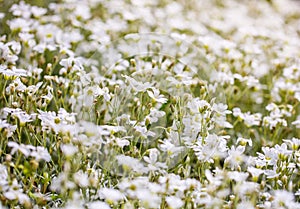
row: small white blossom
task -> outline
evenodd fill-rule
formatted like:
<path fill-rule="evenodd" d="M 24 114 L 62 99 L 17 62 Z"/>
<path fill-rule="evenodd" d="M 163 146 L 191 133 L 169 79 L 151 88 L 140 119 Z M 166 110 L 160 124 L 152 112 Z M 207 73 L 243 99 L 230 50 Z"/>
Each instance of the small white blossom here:
<path fill-rule="evenodd" d="M 167 198 L 166 196 L 166 201 L 168 205 L 171 209 L 176 209 L 181 208 L 184 204 L 184 203 L 180 198 L 173 196 L 168 196 Z"/>
<path fill-rule="evenodd" d="M 99 201 L 96 201 L 88 203 L 88 209 L 101 209 L 99 208 L 104 209 L 111 209 L 111 208 L 107 203 Z"/>
<path fill-rule="evenodd" d="M 61 149 L 65 156 L 66 155 L 68 157 L 70 157 L 74 155 L 74 154 L 78 152 L 78 147 L 75 146 L 71 144 L 62 144 L 61 147 Z"/>
<path fill-rule="evenodd" d="M 99 193 L 99 196 L 103 198 L 108 202 L 111 203 L 115 203 L 117 202 L 125 199 L 125 196 L 118 190 L 110 188 L 101 188 L 98 193 Z"/>

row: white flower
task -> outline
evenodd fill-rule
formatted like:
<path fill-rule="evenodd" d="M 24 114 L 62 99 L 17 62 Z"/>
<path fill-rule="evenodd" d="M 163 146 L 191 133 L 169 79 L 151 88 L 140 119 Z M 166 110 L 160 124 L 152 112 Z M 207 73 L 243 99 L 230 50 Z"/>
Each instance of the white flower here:
<path fill-rule="evenodd" d="M 148 169 L 137 159 L 133 158 L 129 156 L 121 155 L 117 155 L 116 158 L 118 162 L 119 165 L 122 165 L 125 170 L 131 170 L 137 173 L 147 173 L 148 171 Z"/>
<path fill-rule="evenodd" d="M 148 118 L 151 124 L 157 122 L 159 119 L 160 118 L 164 116 L 165 116 L 165 112 L 164 111 L 160 111 L 155 108 L 151 108 L 150 110 L 150 114 L 147 116 L 146 117 L 147 120 Z"/>
<path fill-rule="evenodd" d="M 32 147 L 33 148 L 35 147 L 27 145 L 21 144 L 19 144 L 15 142 L 11 141 L 10 140 L 7 144 L 8 146 L 12 148 L 11 153 L 13 155 L 18 151 L 20 151 L 23 155 L 27 156 L 26 157 L 30 155 Z"/>
<path fill-rule="evenodd" d="M 237 182 L 241 182 L 241 183 L 245 181 L 246 181 L 246 180 L 249 175 L 248 173 L 241 172 L 235 171 L 231 171 L 229 172 L 228 173 L 228 177 L 231 179 L 236 181 Z"/>
<path fill-rule="evenodd" d="M 4 197 L 5 197 L 10 200 L 18 200 L 20 204 L 30 203 L 30 201 L 29 197 L 25 194 L 24 195 L 22 188 L 21 190 L 20 185 L 15 178 L 14 180 L 13 178 L 12 183 L 7 190 L 8 191 L 3 192 Z"/>
<path fill-rule="evenodd" d="M 156 134 L 153 132 L 149 130 L 148 131 L 146 127 L 137 125 L 137 126 L 134 127 L 135 130 L 144 138 L 146 138 L 150 136 L 150 137 L 154 137 Z"/>
<path fill-rule="evenodd" d="M 122 148 L 125 146 L 131 145 L 130 144 L 129 140 L 125 139 L 127 138 L 115 138 L 115 139 L 117 146 L 121 147 Z"/>
<path fill-rule="evenodd" d="M 24 155 L 27 157 L 30 156 L 34 157 L 37 161 L 44 160 L 48 162 L 51 160 L 51 157 L 47 150 L 43 147 L 39 146 L 35 147 L 31 145 L 19 144 L 15 142 L 11 141 L 10 141 L 6 144 L 13 149 L 10 150 L 12 155 L 19 151 Z"/>
<path fill-rule="evenodd" d="M 75 183 L 76 183 L 81 187 L 85 187 L 89 186 L 89 183 L 88 174 L 84 172 L 81 170 L 79 170 L 79 171 L 73 174 L 73 176 Z"/>
<path fill-rule="evenodd" d="M 240 108 L 236 107 L 232 109 L 233 113 L 233 114 L 235 117 L 239 117 L 243 118 L 243 113 L 242 113 Z"/>
<path fill-rule="evenodd" d="M 47 13 L 47 9 L 40 7 L 35 6 L 31 6 L 31 12 L 33 16 L 37 18 L 38 17 L 40 17 Z"/>
<path fill-rule="evenodd" d="M 63 59 L 59 62 L 59 64 L 64 67 L 60 70 L 60 74 L 68 73 L 72 73 L 82 71 L 83 69 L 82 63 L 80 58 L 79 58 L 69 57 L 71 58 Z"/>
<path fill-rule="evenodd" d="M 215 134 L 209 134 L 204 140 L 204 145 L 202 141 L 198 141 L 193 147 L 193 149 L 196 155 L 200 161 L 209 162 L 214 162 L 214 158 L 221 158 L 225 156 L 226 152 L 228 149 L 226 139 L 228 137 L 224 136 L 218 136 Z"/>
<path fill-rule="evenodd" d="M 143 207 L 144 206 L 146 208 L 159 208 L 161 204 L 161 196 L 150 191 L 148 190 L 150 189 L 140 189 L 138 193 L 137 192 L 137 197 L 141 202 Z"/>
<path fill-rule="evenodd" d="M 74 154 L 78 152 L 78 147 L 75 146 L 71 144 L 61 144 L 61 146 L 60 147 L 65 156 L 70 157 L 74 155 Z"/>
<path fill-rule="evenodd" d="M 228 157 L 225 159 L 225 163 L 229 165 L 233 171 L 234 168 L 238 168 L 241 164 L 241 163 L 245 162 L 245 158 L 247 157 L 243 154 L 245 150 L 245 146 L 240 146 L 236 147 L 232 146 L 228 151 Z"/>
<path fill-rule="evenodd" d="M 0 66 L 0 73 L 4 75 L 4 77 L 6 80 L 9 79 L 14 79 L 18 77 L 22 77 L 21 76 L 25 77 L 27 76 L 27 72 L 23 69 L 19 69 L 14 66 L 10 69 L 8 69 L 5 67 L 1 65 Z"/>
<path fill-rule="evenodd" d="M 215 82 L 220 84 L 221 85 L 229 84 L 233 85 L 234 83 L 234 78 L 231 72 L 213 72 L 210 80 L 211 82 Z"/>
<path fill-rule="evenodd" d="M 117 202 L 125 199 L 125 196 L 118 190 L 111 188 L 101 188 L 98 192 L 98 193 L 100 197 L 105 199 L 108 203 L 117 203 Z"/>
<path fill-rule="evenodd" d="M 29 203 L 30 201 L 29 197 L 21 191 L 19 190 L 10 189 L 9 191 L 8 191 L 3 194 L 7 199 L 12 200 L 17 200 L 22 204 L 27 203 L 25 202 Z"/>
<path fill-rule="evenodd" d="M 102 88 L 102 89 L 98 87 L 97 87 L 94 92 L 94 96 L 96 97 L 99 96 L 103 96 L 103 97 L 106 101 L 110 101 L 111 97 L 109 93 L 109 89 L 106 87 Z"/>
<path fill-rule="evenodd" d="M 8 121 L 0 119 L 0 131 L 4 128 L 6 128 L 10 126 L 10 124 L 6 122 Z"/>
<path fill-rule="evenodd" d="M 146 83 L 139 82 L 132 78 L 126 75 L 123 75 L 123 76 L 128 82 L 131 87 L 135 92 L 135 93 L 139 92 L 143 92 L 148 91 L 146 90 L 152 88 L 152 84 L 148 83 L 150 82 L 144 82 Z"/>
<path fill-rule="evenodd" d="M 217 103 L 219 104 L 214 103 L 212 107 L 212 110 L 216 112 L 216 114 L 225 116 L 226 115 L 231 113 L 231 111 L 226 109 L 228 108 L 228 105 L 221 103 Z"/>
<path fill-rule="evenodd" d="M 205 175 L 208 181 L 212 184 L 216 186 L 220 186 L 221 185 L 223 180 L 223 176 L 221 175 L 213 175 L 211 171 L 207 169 L 205 171 Z"/>
<path fill-rule="evenodd" d="M 251 148 L 252 146 L 252 140 L 251 139 L 247 139 L 242 137 L 238 137 L 236 144 L 241 144 L 239 145 L 245 146 L 247 143 Z"/>
<path fill-rule="evenodd" d="M 1 181 L 0 186 L 4 186 L 2 184 L 2 182 L 7 180 L 8 176 L 8 174 L 6 166 L 5 166 L 1 164 L 0 165 L 0 180 L 1 178 L 0 183 Z"/>
<path fill-rule="evenodd" d="M 17 117 L 19 120 L 21 126 L 24 126 L 26 122 L 27 123 L 33 121 L 32 116 L 34 115 L 30 115 L 23 111 L 15 111 L 17 112 L 13 112 L 12 115 Z"/>
<path fill-rule="evenodd" d="M 168 101 L 164 96 L 165 95 L 161 95 L 159 89 L 157 89 L 153 87 L 152 86 L 151 90 L 147 90 L 147 92 L 150 98 L 151 98 L 156 102 L 164 104 L 165 103 Z"/>
<path fill-rule="evenodd" d="M 111 208 L 107 203 L 99 201 L 93 201 L 95 202 L 91 202 L 86 205 L 88 205 L 88 209 L 111 209 Z"/>
<path fill-rule="evenodd" d="M 192 113 L 197 114 L 201 113 L 206 110 L 212 107 L 211 106 L 206 100 L 201 100 L 198 98 L 194 98 L 193 100 L 188 102 L 187 107 L 189 108 Z"/>
<path fill-rule="evenodd" d="M 291 148 L 294 150 L 298 150 L 298 149 L 300 145 L 300 139 L 292 137 L 294 138 L 290 139 L 283 139 L 283 140 L 285 143 L 290 144 Z"/>
<path fill-rule="evenodd" d="M 264 173 L 267 177 L 268 179 L 272 179 L 276 178 L 281 174 L 276 171 L 276 167 L 275 165 L 274 169 L 268 169 L 264 171 Z"/>
<path fill-rule="evenodd" d="M 26 89 L 26 94 L 27 94 L 31 97 L 35 94 L 36 94 L 38 90 L 39 90 L 43 83 L 44 82 L 40 82 L 35 85 L 28 86 Z"/>
<path fill-rule="evenodd" d="M 166 199 L 166 201 L 170 209 L 176 209 L 181 208 L 184 204 L 184 202 L 179 198 L 175 196 L 167 196 Z"/>
<path fill-rule="evenodd" d="M 275 146 L 276 153 L 278 154 L 279 158 L 286 158 L 290 156 L 292 156 L 290 155 L 294 152 L 292 150 L 288 150 L 287 146 L 288 145 L 284 143 L 279 146 L 277 143 Z"/>
<path fill-rule="evenodd" d="M 213 115 L 212 121 L 213 121 L 217 124 L 222 127 L 228 128 L 232 128 L 233 127 L 230 123 L 226 121 L 226 115 L 231 113 L 231 111 L 226 109 L 228 108 L 228 106 L 222 103 L 216 104 L 215 102 L 212 107 L 212 111 L 216 114 Z"/>
<path fill-rule="evenodd" d="M 250 182 L 244 181 L 243 183 L 235 185 L 234 190 L 234 192 L 238 194 L 244 199 L 246 199 L 245 196 L 248 195 L 246 196 L 251 197 L 256 193 L 257 193 L 259 186 L 260 185 L 254 182 Z"/>
<path fill-rule="evenodd" d="M 41 121 L 42 129 L 44 131 L 53 131 L 56 133 L 60 133 L 58 132 L 65 133 L 69 133 L 74 134 L 72 133 L 76 132 L 75 125 L 75 113 L 68 113 L 65 109 L 61 108 L 60 108 L 57 114 L 54 112 L 48 111 L 50 112 L 46 112 L 39 110 L 38 109 L 39 114 L 38 117 Z"/>
<path fill-rule="evenodd" d="M 53 178 L 52 181 L 50 188 L 52 191 L 59 192 L 64 191 L 70 189 L 70 190 L 75 188 L 76 186 L 76 184 L 72 181 L 71 181 L 67 172 L 62 172 L 58 174 L 58 176 Z M 67 165 L 65 164 L 65 166 L 69 166 Z"/>
<path fill-rule="evenodd" d="M 272 206 L 275 208 L 290 208 L 288 209 L 296 208 L 294 204 L 295 204 L 294 197 L 293 193 L 289 192 L 285 190 L 276 190 L 274 193 L 274 200 L 272 202 Z M 299 202 L 297 205 L 297 208 L 299 208 Z"/>
<path fill-rule="evenodd" d="M 7 138 L 11 137 L 16 130 L 17 129 L 17 125 L 11 125 L 9 124 L 5 126 L 6 134 L 7 132 L 6 136 Z M 0 128 L 1 130 L 1 126 Z"/>
<path fill-rule="evenodd" d="M 39 147 L 35 147 L 37 148 L 33 150 L 32 151 L 30 155 L 36 159 L 37 161 L 44 160 L 47 162 L 49 162 L 51 159 L 51 157 L 47 149 L 43 148 L 45 147 L 37 146 Z"/>
<path fill-rule="evenodd" d="M 287 111 L 283 108 L 280 109 L 276 104 L 272 103 L 265 108 L 270 112 L 270 115 L 263 118 L 263 124 L 271 129 L 275 128 L 278 124 L 279 124 L 283 126 L 287 126 L 287 122 L 283 117 L 285 116 L 290 117 L 292 108 L 290 105 L 286 106 L 286 108 L 290 110 Z"/>
<path fill-rule="evenodd" d="M 256 168 L 252 166 L 249 166 L 247 169 L 248 172 L 251 173 L 252 177 L 255 181 L 257 181 L 259 176 L 265 172 L 261 169 Z"/>
<path fill-rule="evenodd" d="M 239 203 L 238 203 L 236 207 L 236 209 L 255 209 L 255 208 L 252 202 L 244 201 Z"/>
<path fill-rule="evenodd" d="M 21 82 L 20 78 L 16 78 L 6 89 L 6 93 L 9 94 L 13 92 L 23 92 L 27 89 L 25 85 Z"/>
<path fill-rule="evenodd" d="M 296 128 L 300 128 L 300 115 L 298 115 L 297 118 L 297 120 L 293 121 L 292 124 L 293 125 L 297 126 L 296 127 Z"/>
<path fill-rule="evenodd" d="M 24 18 L 29 19 L 31 14 L 30 9 L 31 11 L 31 8 L 29 4 L 27 4 L 23 1 L 22 1 L 18 4 L 13 4 L 11 8 L 10 9 L 10 10 L 14 16 L 20 16 Z"/>
<path fill-rule="evenodd" d="M 56 45 L 52 44 L 54 43 L 49 44 L 48 42 L 48 44 L 43 42 L 43 43 L 38 44 L 33 47 L 33 50 L 39 53 L 44 53 L 46 49 L 47 50 L 48 49 L 49 51 L 53 51 L 56 50 Z"/>
<path fill-rule="evenodd" d="M 159 147 L 162 151 L 167 153 L 168 157 L 173 158 L 179 154 L 179 153 L 183 151 L 184 147 L 182 146 L 177 145 L 172 139 L 172 138 L 168 139 L 164 139 L 160 145 L 159 146 Z"/>
<path fill-rule="evenodd" d="M 33 20 L 29 19 L 25 20 L 27 19 L 21 18 L 15 18 L 9 21 L 7 21 L 7 23 L 9 26 L 11 30 L 16 31 L 14 30 L 19 30 L 23 32 L 29 32 L 33 23 Z"/>
<path fill-rule="evenodd" d="M 259 113 L 251 114 L 250 112 L 242 113 L 240 109 L 241 108 L 233 108 L 233 115 L 236 117 L 238 117 L 244 121 L 245 125 L 249 127 L 254 126 L 259 126 L 261 121 L 262 116 L 261 113 Z"/>
<path fill-rule="evenodd" d="M 259 158 L 261 158 L 265 159 L 269 166 L 270 165 L 275 165 L 277 164 L 278 156 L 277 152 L 274 148 L 266 147 L 262 147 L 262 152 L 263 150 L 264 155 L 263 155 L 259 153 L 257 153 Z"/>
<path fill-rule="evenodd" d="M 149 152 L 149 156 L 150 157 L 146 156 L 143 157 L 144 161 L 148 163 L 148 167 L 150 171 L 160 170 L 163 169 L 167 168 L 166 163 L 164 163 L 158 162 L 158 157 L 160 153 L 159 152 L 156 148 L 153 148 L 148 150 Z"/>
<path fill-rule="evenodd" d="M 6 136 L 7 138 L 12 136 L 14 132 L 17 128 L 17 125 L 12 125 L 6 122 L 8 121 L 0 119 L 0 131 L 2 131 L 4 129 L 7 134 Z"/>
<path fill-rule="evenodd" d="M 53 88 L 49 86 L 45 87 L 47 88 L 47 95 L 43 95 L 41 98 L 45 99 L 45 103 L 44 101 L 43 105 L 46 105 L 50 103 L 50 102 L 53 98 Z"/>

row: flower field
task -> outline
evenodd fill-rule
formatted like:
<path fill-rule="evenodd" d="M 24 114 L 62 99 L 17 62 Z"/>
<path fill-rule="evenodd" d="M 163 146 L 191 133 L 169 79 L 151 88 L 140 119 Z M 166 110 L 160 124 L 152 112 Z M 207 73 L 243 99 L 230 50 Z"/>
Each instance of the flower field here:
<path fill-rule="evenodd" d="M 266 209 L 300 208 L 300 9 L 300 2 L 295 0 L 263 0 L 259 1 L 233 0 L 174 0 L 89 0 L 85 1 L 67 0 L 62 1 L 0 1 L 0 208 L 116 209 L 195 209 L 199 208 Z"/>

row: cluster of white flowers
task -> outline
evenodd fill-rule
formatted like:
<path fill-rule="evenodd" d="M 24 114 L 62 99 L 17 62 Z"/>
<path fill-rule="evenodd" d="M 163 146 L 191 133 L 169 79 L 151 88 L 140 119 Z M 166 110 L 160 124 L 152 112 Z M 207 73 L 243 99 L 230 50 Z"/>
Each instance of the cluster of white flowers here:
<path fill-rule="evenodd" d="M 69 209 L 124 208 L 128 209 L 165 208 L 173 209 L 212 208 L 279 208 L 300 209 L 300 138 L 300 4 L 295 0 L 246 1 L 228 0 L 197 1 L 145 0 L 111 1 L 95 0 L 80 1 L 67 0 L 57 3 L 0 1 L 0 208 L 54 208 Z"/>

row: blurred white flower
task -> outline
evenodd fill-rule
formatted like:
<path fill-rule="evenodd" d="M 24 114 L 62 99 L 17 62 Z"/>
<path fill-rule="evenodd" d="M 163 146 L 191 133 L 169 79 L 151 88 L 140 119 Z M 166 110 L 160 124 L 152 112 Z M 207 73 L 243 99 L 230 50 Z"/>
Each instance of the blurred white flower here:
<path fill-rule="evenodd" d="M 241 196 L 243 200 L 244 199 L 247 199 L 246 196 L 251 197 L 258 192 L 259 186 L 260 185 L 254 182 L 252 182 L 244 181 L 243 183 L 235 185 L 234 188 L 234 192 Z"/>
<path fill-rule="evenodd" d="M 58 174 L 58 176 L 53 178 L 52 181 L 51 186 L 50 184 L 50 189 L 55 192 L 61 192 L 65 191 L 69 189 L 73 189 L 77 186 L 76 185 L 74 182 L 70 180 L 69 176 L 66 172 L 62 172 Z"/>
<path fill-rule="evenodd" d="M 14 66 L 10 69 L 9 69 L 2 65 L 0 65 L 0 74 L 3 74 L 5 79 L 7 80 L 10 79 L 15 79 L 15 78 L 23 76 L 23 77 L 27 77 L 27 71 L 26 71 L 23 69 L 19 69 Z"/>
<path fill-rule="evenodd" d="M 81 170 L 77 171 L 77 172 L 73 174 L 73 176 L 75 183 L 76 183 L 81 187 L 85 187 L 89 186 L 89 183 L 88 174 Z"/>
<path fill-rule="evenodd" d="M 23 204 L 30 203 L 30 197 L 29 199 L 28 195 L 24 194 L 23 191 L 20 186 L 16 179 L 13 179 L 13 180 L 7 191 L 6 190 L 3 194 L 5 198 L 6 197 L 9 200 L 16 200 L 20 203 Z"/>
<path fill-rule="evenodd" d="M 74 154 L 78 152 L 78 147 L 75 146 L 71 144 L 61 144 L 60 149 L 61 147 L 61 150 L 65 156 L 70 157 L 74 155 Z"/>
<path fill-rule="evenodd" d="M 111 188 L 101 188 L 98 192 L 98 193 L 100 197 L 100 198 L 104 198 L 108 203 L 115 204 L 120 201 L 125 199 L 125 196 L 118 190 Z"/>
<path fill-rule="evenodd" d="M 107 203 L 99 201 L 95 201 L 93 202 L 89 202 L 87 205 L 88 209 L 101 209 L 99 208 L 104 209 L 111 209 L 111 208 Z"/>
<path fill-rule="evenodd" d="M 247 201 L 243 201 L 239 203 L 238 203 L 236 207 L 236 209 L 255 209 L 255 207 L 252 202 Z"/>
<path fill-rule="evenodd" d="M 293 121 L 292 124 L 293 125 L 297 126 L 296 127 L 296 128 L 300 128 L 300 114 L 298 117 L 297 115 L 297 120 Z"/>
<path fill-rule="evenodd" d="M 272 202 L 272 206 L 275 208 L 286 208 L 290 209 L 295 208 L 300 208 L 300 204 L 295 202 L 293 193 L 289 192 L 285 190 L 276 190 L 274 193 L 274 200 Z"/>
<path fill-rule="evenodd" d="M 8 146 L 12 148 L 10 153 L 13 155 L 17 152 L 19 151 L 20 152 L 27 157 L 28 156 L 30 155 L 32 149 L 33 149 L 35 148 L 31 145 L 18 144 L 18 143 L 11 141 L 10 140 L 7 144 L 7 146 Z"/>
<path fill-rule="evenodd" d="M 51 157 L 47 149 L 43 148 L 45 147 L 37 146 L 39 147 L 35 147 L 37 148 L 33 150 L 32 151 L 30 155 L 36 159 L 37 161 L 44 160 L 47 162 L 49 162 L 51 159 Z"/>
<path fill-rule="evenodd" d="M 123 76 L 128 82 L 131 87 L 135 92 L 134 92 L 135 94 L 139 92 L 144 92 L 148 90 L 146 89 L 151 89 L 152 87 L 152 85 L 148 82 L 143 83 L 141 82 L 136 81 L 135 79 L 130 77 L 126 75 L 123 75 Z"/>
<path fill-rule="evenodd" d="M 241 172 L 235 171 L 231 171 L 229 172 L 228 173 L 228 177 L 233 180 L 237 182 L 243 183 L 242 182 L 246 181 L 249 175 L 248 173 Z"/>
<path fill-rule="evenodd" d="M 156 135 L 153 131 L 147 130 L 147 128 L 143 126 L 136 125 L 134 128 L 143 138 L 146 138 L 150 136 L 150 137 L 154 137 Z"/>
<path fill-rule="evenodd" d="M 149 170 L 145 167 L 141 161 L 135 158 L 128 156 L 123 155 L 119 155 L 115 157 L 117 158 L 118 164 L 123 166 L 123 168 L 127 171 L 131 171 L 131 170 L 137 173 L 147 173 L 148 171 Z"/>
<path fill-rule="evenodd" d="M 170 209 L 176 209 L 181 208 L 184 204 L 184 202 L 179 198 L 175 196 L 167 196 L 166 199 L 166 201 Z"/>

